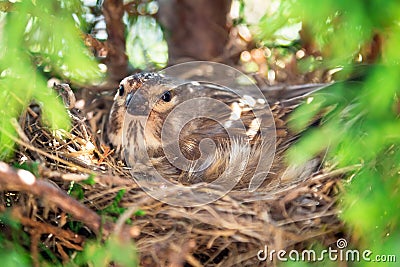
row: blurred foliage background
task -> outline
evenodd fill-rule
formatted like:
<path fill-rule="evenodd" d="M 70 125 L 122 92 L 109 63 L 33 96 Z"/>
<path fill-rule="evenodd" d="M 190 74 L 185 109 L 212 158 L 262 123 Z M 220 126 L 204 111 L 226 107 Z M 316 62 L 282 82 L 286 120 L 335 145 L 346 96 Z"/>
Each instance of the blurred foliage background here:
<path fill-rule="evenodd" d="M 304 128 L 315 114 L 323 112 L 324 123 L 317 129 L 313 129 L 294 147 L 289 151 L 289 161 L 300 162 L 327 149 L 329 159 L 340 166 L 360 165 L 360 170 L 349 178 L 340 205 L 343 210 L 342 217 L 351 230 L 354 239 L 350 244 L 357 244 L 364 249 L 370 249 L 375 254 L 398 254 L 400 246 L 399 212 L 400 204 L 399 185 L 400 163 L 399 145 L 400 138 L 399 107 L 399 80 L 400 68 L 399 64 L 400 52 L 398 46 L 400 39 L 399 15 L 400 5 L 394 1 L 389 1 L 387 5 L 382 5 L 377 1 L 282 1 L 274 16 L 264 16 L 258 25 L 258 37 L 262 40 L 267 40 L 286 23 L 302 23 L 302 31 L 307 31 L 307 36 L 313 36 L 313 49 L 319 51 L 315 58 L 309 62 L 319 61 L 318 67 L 329 69 L 344 69 L 338 79 L 351 75 L 356 76 L 355 82 L 340 82 L 314 95 L 312 99 L 294 112 L 292 127 L 297 130 Z M 302 58 L 299 63 L 306 62 L 308 58 Z"/>
<path fill-rule="evenodd" d="M 374 254 L 396 254 L 399 260 L 400 242 L 400 195 L 399 191 L 400 157 L 399 89 L 400 75 L 400 3 L 395 0 L 382 2 L 377 0 L 339 1 L 294 0 L 286 1 L 272 0 L 180 1 L 164 0 L 156 1 L 26 0 L 26 1 L 0 1 L 1 48 L 0 53 L 0 157 L 7 160 L 12 157 L 17 133 L 13 123 L 33 100 L 42 107 L 44 122 L 52 129 L 69 129 L 70 124 L 66 110 L 48 83 L 52 77 L 69 82 L 74 89 L 112 91 L 121 78 L 136 70 L 151 70 L 187 60 L 213 60 L 226 63 L 263 78 L 268 85 L 340 81 L 332 86 L 316 93 L 292 115 L 291 126 L 296 132 L 306 128 L 314 117 L 323 115 L 321 127 L 311 128 L 298 144 L 288 152 L 289 162 L 302 162 L 327 150 L 327 163 L 336 166 L 355 166 L 359 168 L 348 179 L 339 205 L 343 211 L 341 215 L 353 237 L 349 245 L 363 249 L 370 249 Z M 27 262 L 26 256 L 15 257 L 14 265 L 20 266 Z M 3 248 L 11 245 L 1 242 Z M 347 78 L 354 81 L 344 82 Z"/>
<path fill-rule="evenodd" d="M 32 100 L 38 101 L 43 110 L 43 118 L 48 125 L 54 129 L 62 128 L 69 129 L 69 118 L 64 107 L 56 97 L 55 92 L 47 87 L 47 80 L 52 74 L 71 81 L 84 83 L 99 78 L 99 71 L 94 60 L 81 41 L 79 28 L 71 15 L 73 10 L 78 17 L 82 12 L 80 1 L 21 1 L 7 7 L 7 2 L 2 2 L 3 8 L 10 11 L 1 13 L 0 84 L 1 89 L 0 106 L 0 112 L 2 119 L 0 123 L 0 158 L 7 158 L 11 156 L 15 142 L 16 130 L 12 124 L 12 119 L 16 119 Z"/>

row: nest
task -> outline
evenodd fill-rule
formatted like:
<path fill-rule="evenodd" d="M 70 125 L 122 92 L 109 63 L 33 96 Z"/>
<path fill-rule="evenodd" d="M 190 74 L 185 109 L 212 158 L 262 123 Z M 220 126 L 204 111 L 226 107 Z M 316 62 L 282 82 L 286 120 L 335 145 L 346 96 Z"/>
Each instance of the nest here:
<path fill-rule="evenodd" d="M 150 197 L 138 186 L 125 166 L 103 142 L 99 125 L 107 116 L 107 108 L 110 103 L 106 98 L 103 104 L 93 105 L 91 111 L 82 113 L 71 107 L 70 114 L 73 121 L 73 129 L 69 132 L 52 132 L 40 123 L 40 108 L 33 104 L 14 124 L 20 137 L 15 140 L 19 146 L 13 162 L 21 166 L 34 165 L 29 172 L 15 170 L 2 162 L 0 167 L 2 211 L 10 210 L 12 216 L 22 224 L 31 237 L 30 252 L 35 265 L 39 265 L 44 246 L 64 264 L 70 260 L 75 251 L 81 251 L 86 241 L 98 237 L 106 239 L 112 234 L 134 241 L 138 250 L 140 266 L 250 266 L 266 264 L 257 257 L 260 250 L 302 250 L 317 242 L 325 246 L 334 243 L 343 232 L 343 226 L 337 217 L 338 211 L 335 205 L 341 186 L 341 179 L 349 172 L 350 168 L 338 169 L 324 167 L 311 171 L 308 175 L 284 181 L 276 179 L 254 192 L 235 190 L 209 204 L 196 207 L 179 207 L 168 205 Z M 79 230 L 71 228 L 78 222 L 82 224 Z M 282 150 L 286 149 L 288 142 L 282 142 Z M 266 258 L 276 264 L 276 258 Z"/>

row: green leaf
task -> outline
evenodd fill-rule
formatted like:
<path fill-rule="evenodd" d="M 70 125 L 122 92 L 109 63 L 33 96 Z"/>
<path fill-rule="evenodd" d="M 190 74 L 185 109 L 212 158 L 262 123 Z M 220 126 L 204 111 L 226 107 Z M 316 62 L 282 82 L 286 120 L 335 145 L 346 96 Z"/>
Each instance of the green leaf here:
<path fill-rule="evenodd" d="M 95 175 L 96 174 L 90 174 L 88 178 L 87 179 L 83 181 L 83 183 L 88 185 L 92 185 L 96 184 L 95 179 L 94 181 Z"/>
<path fill-rule="evenodd" d="M 153 17 L 146 16 L 138 16 L 129 26 L 129 30 L 126 43 L 128 57 L 130 62 L 135 68 L 146 69 L 154 67 L 160 68 L 166 66 L 168 58 L 167 53 L 167 44 L 165 40 L 160 26 Z"/>
<path fill-rule="evenodd" d="M 68 130 L 70 126 L 70 119 L 63 104 L 52 89 L 47 88 L 47 84 L 42 67 L 47 66 L 53 69 L 53 75 L 59 76 L 80 84 L 92 82 L 101 78 L 97 63 L 84 45 L 81 33 L 74 20 L 72 14 L 79 14 L 83 4 L 77 0 L 68 1 L 54 0 L 31 1 L 27 0 L 13 4 L 12 11 L 0 17 L 3 25 L 1 34 L 0 51 L 0 114 L 2 118 L 0 125 L 0 159 L 10 158 L 13 154 L 15 143 L 13 139 L 17 138 L 16 132 L 11 123 L 12 119 L 17 120 L 22 111 L 33 101 L 38 102 L 42 109 L 42 121 L 53 130 L 58 129 Z"/>

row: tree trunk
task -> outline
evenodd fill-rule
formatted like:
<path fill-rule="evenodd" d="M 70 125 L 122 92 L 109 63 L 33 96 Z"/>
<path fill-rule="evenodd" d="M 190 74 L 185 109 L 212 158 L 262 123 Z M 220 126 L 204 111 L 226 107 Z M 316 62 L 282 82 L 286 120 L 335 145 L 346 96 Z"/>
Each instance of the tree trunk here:
<path fill-rule="evenodd" d="M 103 12 L 105 19 L 107 27 L 107 33 L 108 35 L 107 44 L 109 48 L 105 62 L 107 66 L 108 70 L 108 81 L 111 83 L 116 83 L 118 84 L 121 79 L 127 76 L 128 70 L 128 58 L 125 52 L 125 26 L 122 20 L 124 12 L 124 6 L 122 0 L 105 0 L 103 6 Z"/>
<path fill-rule="evenodd" d="M 231 0 L 159 0 L 160 8 L 158 15 L 159 20 L 166 30 L 165 32 L 168 44 L 169 65 L 190 60 L 207 60 L 220 61 L 222 57 L 228 39 L 227 18 L 227 14 L 230 10 Z"/>

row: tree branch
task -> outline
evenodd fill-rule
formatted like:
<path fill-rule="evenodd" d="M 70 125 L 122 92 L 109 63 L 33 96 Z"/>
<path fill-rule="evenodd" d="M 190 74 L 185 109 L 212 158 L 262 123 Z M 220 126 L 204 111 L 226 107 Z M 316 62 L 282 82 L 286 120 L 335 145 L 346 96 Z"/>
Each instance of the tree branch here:
<path fill-rule="evenodd" d="M 62 190 L 56 187 L 47 181 L 38 179 L 31 173 L 25 170 L 19 169 L 20 170 L 15 170 L 5 163 L 0 161 L 0 190 L 5 191 L 23 191 L 45 199 L 49 202 L 53 203 L 61 209 L 70 214 L 76 219 L 82 222 L 90 228 L 94 233 L 99 234 L 101 230 L 102 236 L 108 236 L 114 228 L 113 223 L 108 223 L 102 224 L 101 217 L 93 211 L 89 209 L 79 202 L 71 197 Z"/>
<path fill-rule="evenodd" d="M 125 26 L 122 20 L 124 12 L 124 6 L 122 0 L 105 0 L 103 4 L 103 12 L 105 19 L 107 27 L 107 31 L 108 37 L 107 44 L 109 48 L 105 62 L 108 68 L 109 82 L 119 82 L 123 78 L 127 76 L 128 70 L 128 59 L 126 54 L 125 43 Z"/>

